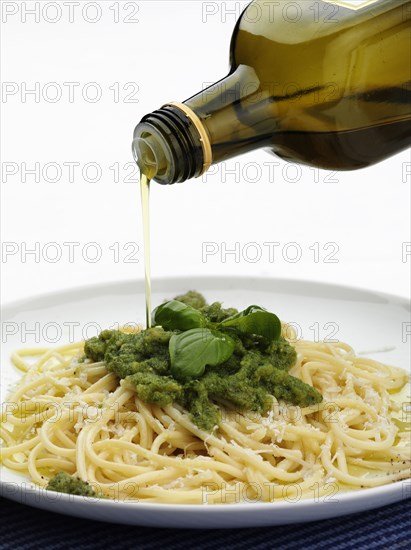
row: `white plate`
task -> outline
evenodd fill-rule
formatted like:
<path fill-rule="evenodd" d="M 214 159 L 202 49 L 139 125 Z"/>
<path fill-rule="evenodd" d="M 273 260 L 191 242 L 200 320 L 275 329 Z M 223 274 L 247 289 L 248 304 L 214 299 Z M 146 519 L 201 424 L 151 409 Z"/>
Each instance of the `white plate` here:
<path fill-rule="evenodd" d="M 410 351 L 406 336 L 409 329 L 409 302 L 402 298 L 354 288 L 299 281 L 252 278 L 179 278 L 153 281 L 153 305 L 191 289 L 202 291 L 209 301 L 224 301 L 226 305 L 243 308 L 251 304 L 258 304 L 276 313 L 283 319 L 295 324 L 304 338 L 309 339 L 332 337 L 350 343 L 357 352 L 366 352 L 367 356 L 410 370 Z M 221 505 L 177 505 L 110 501 L 71 496 L 40 490 L 23 477 L 2 467 L 0 471 L 0 488 L 3 496 L 32 506 L 70 515 L 111 522 L 161 527 L 200 528 L 225 528 L 275 525 L 319 520 L 367 510 L 398 501 L 411 495 L 411 484 L 409 480 L 377 488 L 340 493 L 333 496 L 302 500 L 298 502 L 248 503 Z M 52 344 L 57 345 L 93 336 L 100 329 L 132 322 L 142 322 L 144 318 L 144 285 L 141 281 L 92 286 L 38 297 L 6 306 L 2 312 L 1 403 L 5 399 L 8 384 L 17 380 L 19 376 L 11 366 L 9 358 L 12 350 L 25 346 Z"/>

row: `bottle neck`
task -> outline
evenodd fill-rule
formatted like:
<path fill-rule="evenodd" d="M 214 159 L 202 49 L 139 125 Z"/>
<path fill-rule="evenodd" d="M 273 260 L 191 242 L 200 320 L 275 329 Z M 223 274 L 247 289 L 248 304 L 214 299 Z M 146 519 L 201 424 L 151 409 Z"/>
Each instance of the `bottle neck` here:
<path fill-rule="evenodd" d="M 145 116 L 137 126 L 134 133 L 133 152 L 141 171 L 151 179 L 164 184 L 180 182 L 199 176 L 208 169 L 210 165 L 265 145 L 272 137 L 276 122 L 271 111 L 268 117 L 266 109 L 270 110 L 270 103 L 262 98 L 260 84 L 254 70 L 250 67 L 240 66 L 228 76 L 185 101 L 183 104 L 171 103 L 152 113 Z"/>
<path fill-rule="evenodd" d="M 276 107 L 268 92 L 261 83 L 254 69 L 250 66 L 240 65 L 237 69 L 221 80 L 185 101 L 186 105 L 193 109 L 206 127 L 212 145 L 213 163 L 217 163 L 264 146 L 272 140 L 273 134 L 278 127 Z"/>

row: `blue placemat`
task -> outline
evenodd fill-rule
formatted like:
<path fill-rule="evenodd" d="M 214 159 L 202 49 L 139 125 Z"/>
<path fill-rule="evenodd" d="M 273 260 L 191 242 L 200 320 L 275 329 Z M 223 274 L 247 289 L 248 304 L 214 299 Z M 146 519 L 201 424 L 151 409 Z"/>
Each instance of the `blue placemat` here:
<path fill-rule="evenodd" d="M 103 523 L 64 516 L 21 505 L 5 499 L 0 499 L 0 549 L 25 550 L 56 550 L 65 549 L 85 550 L 98 548 L 119 550 L 126 549 L 146 550 L 151 549 L 181 550 L 194 548 L 198 550 L 222 549 L 227 550 L 251 550 L 274 549 L 278 550 L 311 549 L 337 550 L 348 549 L 365 550 L 382 549 L 386 550 L 411 549 L 411 498 L 398 503 L 368 512 L 313 523 L 264 528 L 217 530 L 179 530 L 146 528 Z"/>

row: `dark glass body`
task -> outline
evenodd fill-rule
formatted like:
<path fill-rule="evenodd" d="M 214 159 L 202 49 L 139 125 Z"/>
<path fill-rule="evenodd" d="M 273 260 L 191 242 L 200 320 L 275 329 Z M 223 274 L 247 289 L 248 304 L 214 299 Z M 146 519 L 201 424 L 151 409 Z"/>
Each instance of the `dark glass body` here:
<path fill-rule="evenodd" d="M 231 69 L 228 76 L 185 102 L 202 120 L 210 135 L 214 163 L 263 146 L 285 159 L 329 169 L 348 170 L 366 167 L 404 149 L 411 144 L 411 0 L 380 0 L 358 10 L 332 5 L 327 1 L 299 1 L 300 9 L 291 9 L 289 0 L 279 0 L 270 3 L 265 0 L 255 0 L 244 11 L 235 28 L 231 44 Z"/>

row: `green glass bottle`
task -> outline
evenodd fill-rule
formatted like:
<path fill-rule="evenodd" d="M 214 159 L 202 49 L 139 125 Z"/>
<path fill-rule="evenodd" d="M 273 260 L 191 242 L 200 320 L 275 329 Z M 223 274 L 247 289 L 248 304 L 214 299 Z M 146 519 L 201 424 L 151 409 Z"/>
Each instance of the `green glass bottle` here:
<path fill-rule="evenodd" d="M 411 0 L 299 0 L 291 3 L 287 0 L 254 0 L 243 12 L 234 29 L 230 51 L 231 67 L 228 76 L 181 103 L 168 104 L 144 117 L 134 131 L 133 152 L 141 170 L 148 178 L 164 184 L 179 182 L 201 175 L 210 165 L 257 148 L 265 148 L 287 160 L 333 170 L 353 170 L 377 163 L 411 145 Z"/>

